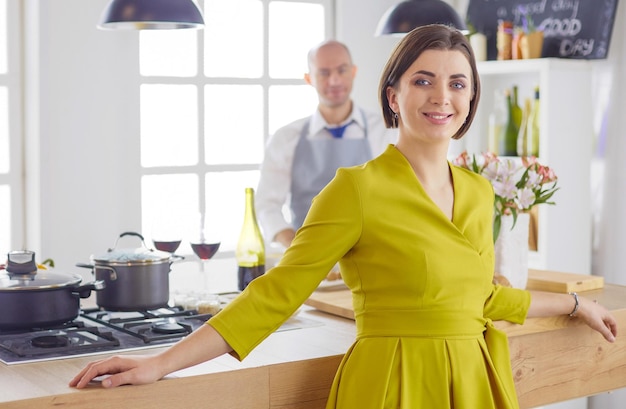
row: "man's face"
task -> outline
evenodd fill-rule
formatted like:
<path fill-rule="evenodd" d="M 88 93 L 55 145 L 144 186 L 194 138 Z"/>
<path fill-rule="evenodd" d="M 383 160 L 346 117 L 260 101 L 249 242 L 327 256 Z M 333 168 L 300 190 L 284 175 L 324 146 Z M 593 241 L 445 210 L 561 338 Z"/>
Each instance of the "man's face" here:
<path fill-rule="evenodd" d="M 330 44 L 324 46 L 319 49 L 311 62 L 310 73 L 305 75 L 305 80 L 316 89 L 321 104 L 330 107 L 335 107 L 345 104 L 350 98 L 353 83 L 356 73 L 356 67 L 352 63 L 349 54 L 342 46 L 334 44 Z"/>

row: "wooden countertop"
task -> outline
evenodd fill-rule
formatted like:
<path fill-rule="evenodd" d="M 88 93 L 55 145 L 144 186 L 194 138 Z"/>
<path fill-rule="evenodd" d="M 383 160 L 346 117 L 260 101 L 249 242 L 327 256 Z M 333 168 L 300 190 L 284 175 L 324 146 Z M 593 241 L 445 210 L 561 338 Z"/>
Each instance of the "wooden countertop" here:
<path fill-rule="evenodd" d="M 322 325 L 274 333 L 266 340 L 242 363 L 227 356 L 177 372 L 154 384 L 105 390 L 96 385 L 80 391 L 68 387 L 67 383 L 85 364 L 96 358 L 87 357 L 9 366 L 0 363 L 0 408 L 90 407 L 108 409 L 126 407 L 153 409 L 179 407 L 206 407 L 208 401 L 220 409 L 238 408 L 323 408 L 334 374 L 342 356 L 354 340 L 355 326 L 352 320 L 332 315 L 304 306 L 298 316 Z M 606 343 L 601 336 L 574 319 L 568 317 L 530 318 L 523 326 L 498 321 L 497 326 L 508 332 L 513 371 L 521 407 L 529 408 L 626 387 L 626 335 L 620 335 L 614 344 Z M 621 334 L 626 334 L 626 287 L 607 284 L 603 289 L 584 292 L 582 296 L 596 299 L 612 310 L 619 322 Z M 139 352 L 143 354 L 154 353 L 155 349 Z"/>
<path fill-rule="evenodd" d="M 272 371 L 282 371 L 281 364 L 294 363 L 294 367 L 307 367 L 310 362 L 314 368 L 316 360 L 331 357 L 329 361 L 334 364 L 333 373 L 341 357 L 353 342 L 355 335 L 354 322 L 327 314 L 308 307 L 303 307 L 297 316 L 320 325 L 274 333 L 260 345 L 242 362 L 228 355 L 172 374 L 162 381 L 152 385 L 137 387 L 124 387 L 108 391 L 101 389 L 98 384 L 81 392 L 67 386 L 70 379 L 89 362 L 111 355 L 92 356 L 26 364 L 8 365 L 0 364 L 0 408 L 41 408 L 57 406 L 62 402 L 71 407 L 79 407 L 80 402 L 89 402 L 89 409 L 129 407 L 122 403 L 130 397 L 146 399 L 145 404 L 132 404 L 134 408 L 149 408 L 172 407 L 193 408 L 193 400 L 206 399 L 208 393 L 215 399 L 228 396 L 225 402 L 234 398 L 232 408 L 267 407 L 254 405 L 236 406 L 246 393 L 263 384 L 261 380 L 267 377 L 267 372 L 272 365 L 279 366 Z M 185 391 L 191 384 L 192 396 L 185 395 L 183 404 L 173 402 L 182 398 L 180 388 Z M 126 354 L 150 354 L 162 349 L 156 349 L 130 352 Z M 213 374 L 203 387 L 203 375 Z M 250 402 L 259 400 L 254 392 Z M 219 409 L 230 407 L 219 405 Z"/>

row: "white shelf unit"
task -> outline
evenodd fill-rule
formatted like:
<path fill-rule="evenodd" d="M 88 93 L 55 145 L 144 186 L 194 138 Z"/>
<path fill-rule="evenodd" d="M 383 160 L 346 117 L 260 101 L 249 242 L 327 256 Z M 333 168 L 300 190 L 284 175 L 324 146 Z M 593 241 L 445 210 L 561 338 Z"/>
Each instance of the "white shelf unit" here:
<path fill-rule="evenodd" d="M 540 162 L 554 169 L 559 179 L 558 185 L 561 189 L 552 196 L 557 205 L 539 205 L 538 251 L 529 255 L 529 268 L 591 274 L 592 228 L 590 186 L 590 175 L 593 144 L 593 119 L 591 105 L 591 67 L 589 61 L 551 58 L 542 59 L 480 62 L 478 68 L 481 78 L 481 101 L 472 128 L 465 137 L 451 146 L 451 156 L 455 156 L 464 149 L 477 154 L 487 150 L 488 144 L 488 119 L 494 103 L 494 91 L 509 89 L 514 85 L 518 85 L 518 103 L 523 106 L 525 98 L 532 98 L 536 85 L 540 90 Z"/>

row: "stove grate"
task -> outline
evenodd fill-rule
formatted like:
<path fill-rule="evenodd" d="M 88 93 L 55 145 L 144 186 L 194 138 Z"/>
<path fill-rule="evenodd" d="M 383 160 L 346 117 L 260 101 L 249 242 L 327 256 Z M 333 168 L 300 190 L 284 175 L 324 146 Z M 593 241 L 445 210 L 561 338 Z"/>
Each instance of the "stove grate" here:
<path fill-rule="evenodd" d="M 99 348 L 105 348 L 116 347 L 120 345 L 120 341 L 109 331 L 102 331 L 94 327 L 85 327 L 81 328 L 74 328 L 59 330 L 47 330 L 27 333 L 22 336 L 14 337 L 8 339 L 0 340 L 0 347 L 21 357 L 28 357 L 66 352 L 96 350 Z M 66 345 L 46 347 L 48 346 L 36 346 L 36 338 L 51 337 L 66 338 Z"/>

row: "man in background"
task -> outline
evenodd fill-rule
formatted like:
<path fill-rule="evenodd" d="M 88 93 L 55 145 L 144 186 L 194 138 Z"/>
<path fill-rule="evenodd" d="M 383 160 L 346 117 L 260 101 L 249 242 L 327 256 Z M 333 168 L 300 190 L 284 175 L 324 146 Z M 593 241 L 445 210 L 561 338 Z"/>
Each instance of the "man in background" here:
<path fill-rule="evenodd" d="M 255 200 L 257 214 L 267 240 L 288 247 L 295 235 L 295 231 L 301 226 L 308 211 L 312 200 L 334 176 L 337 168 L 357 165 L 365 162 L 382 153 L 389 143 L 395 143 L 398 130 L 385 128 L 381 114 L 369 112 L 357 106 L 350 97 L 357 68 L 353 63 L 348 48 L 336 40 L 327 40 L 312 48 L 307 55 L 309 72 L 304 75 L 305 81 L 316 89 L 319 101 L 317 109 L 311 116 L 299 119 L 277 130 L 267 143 Z M 282 210 L 285 204 L 290 205 L 291 221 L 286 220 Z"/>

